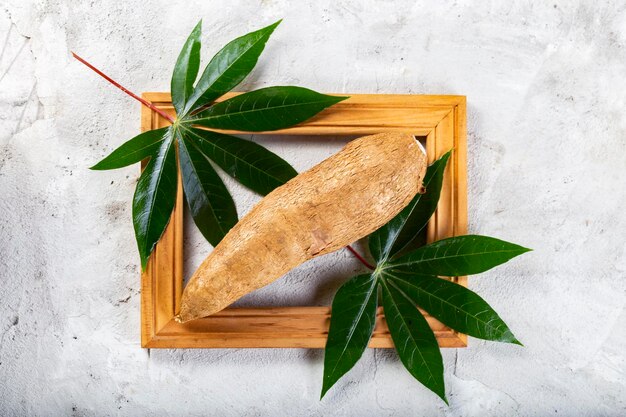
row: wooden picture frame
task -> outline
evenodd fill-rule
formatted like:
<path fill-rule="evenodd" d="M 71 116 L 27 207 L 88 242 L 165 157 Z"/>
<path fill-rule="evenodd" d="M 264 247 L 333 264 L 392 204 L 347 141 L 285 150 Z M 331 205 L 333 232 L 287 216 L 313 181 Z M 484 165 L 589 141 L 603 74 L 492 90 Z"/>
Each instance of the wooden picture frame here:
<path fill-rule="evenodd" d="M 179 181 L 177 200 L 171 220 L 155 249 L 141 278 L 141 345 L 146 348 L 321 348 L 325 346 L 331 307 L 228 308 L 212 316 L 183 324 L 175 322 L 172 318 L 178 313 L 183 286 L 183 198 L 181 181 Z M 455 149 L 446 170 L 439 206 L 428 226 L 427 236 L 429 241 L 467 233 L 466 123 L 466 101 L 464 96 L 392 95 L 368 95 L 356 94 L 326 110 L 307 122 L 291 128 L 267 133 L 273 135 L 361 135 L 395 131 L 401 131 L 424 137 L 430 163 L 450 149 Z M 467 347 L 467 337 L 448 328 L 430 316 L 424 313 L 436 336 L 441 347 Z M 373 348 L 387 348 L 394 347 L 380 307 L 376 325 L 369 346 Z M 155 112 L 142 106 L 141 131 L 167 126 L 168 122 Z M 174 114 L 169 93 L 144 93 L 143 98 L 170 114 Z M 467 285 L 465 276 L 453 279 L 461 285 Z M 238 93 L 229 93 L 221 99 L 226 99 Z"/>

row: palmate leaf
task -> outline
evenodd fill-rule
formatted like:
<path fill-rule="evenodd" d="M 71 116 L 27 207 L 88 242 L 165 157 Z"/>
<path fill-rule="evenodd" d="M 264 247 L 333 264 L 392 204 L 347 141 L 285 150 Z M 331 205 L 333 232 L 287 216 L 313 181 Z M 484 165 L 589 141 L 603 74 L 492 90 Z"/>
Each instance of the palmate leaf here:
<path fill-rule="evenodd" d="M 145 269 L 148 258 L 164 231 L 169 221 L 175 202 L 177 183 L 176 152 L 172 129 L 168 128 L 164 134 L 164 139 L 157 151 L 151 158 L 141 175 L 137 184 L 133 200 L 133 222 L 141 260 L 142 268 Z"/>
<path fill-rule="evenodd" d="M 265 195 L 277 187 L 285 183 L 297 175 L 297 171 L 288 163 L 277 155 L 263 147 L 253 142 L 236 137 L 205 130 L 193 128 L 186 130 L 185 135 L 198 146 L 203 153 L 227 173 L 243 185 L 260 194 Z"/>
<path fill-rule="evenodd" d="M 374 274 L 365 274 L 353 277 L 338 290 L 333 300 L 330 326 L 325 350 L 324 363 L 324 376 L 321 397 L 347 372 L 352 368 L 361 357 L 369 342 L 375 325 L 377 304 L 378 286 L 377 280 Z"/>
<path fill-rule="evenodd" d="M 449 151 L 428 167 L 423 182 L 426 192 L 422 194 L 417 194 L 409 204 L 395 217 L 388 223 L 369 236 L 369 250 L 376 261 L 381 263 L 406 249 L 426 226 L 430 218 L 436 209 L 440 194 L 443 180 L 443 175 L 449 158 L 452 151 Z"/>
<path fill-rule="evenodd" d="M 268 131 L 286 128 L 307 120 L 324 109 L 343 100 L 348 97 L 331 96 L 322 94 L 305 88 L 289 86 L 280 86 L 278 87 L 269 87 L 242 94 L 216 104 L 198 114 L 198 115 L 190 121 L 194 124 L 210 128 L 249 131 Z"/>
<path fill-rule="evenodd" d="M 191 138 L 184 136 L 179 142 L 179 158 L 186 198 L 194 222 L 203 235 L 215 247 L 231 228 L 236 224 L 238 219 L 235 204 L 228 190 L 215 170 Z"/>
<path fill-rule="evenodd" d="M 435 336 L 428 323 L 416 306 L 403 292 L 393 285 L 393 283 L 382 279 L 382 294 L 385 316 L 395 348 L 406 369 L 420 382 L 440 397 L 447 404 L 443 374 L 443 363 L 441 353 Z"/>
<path fill-rule="evenodd" d="M 470 290 L 458 284 L 433 276 L 404 273 L 393 271 L 385 271 L 385 278 L 406 295 L 414 304 L 418 305 L 447 326 L 455 330 L 474 337 L 486 340 L 520 344 L 508 327 L 491 306 L 478 295 Z"/>
<path fill-rule="evenodd" d="M 488 270 L 528 251 L 528 249 L 515 244 L 500 240 L 495 238 L 477 235 L 467 235 L 443 239 L 422 247 L 388 263 L 387 267 L 394 270 L 424 274 L 448 276 L 460 276 L 480 273 Z"/>
<path fill-rule="evenodd" d="M 273 24 L 259 30 L 249 33 L 230 42 L 215 55 L 206 67 L 184 109 L 184 113 L 190 112 L 210 103 L 235 87 L 245 78 L 254 67 L 267 41 L 280 22 L 280 20 Z"/>
<path fill-rule="evenodd" d="M 435 210 L 440 195 L 445 167 L 450 155 L 449 151 L 428 168 L 425 178 L 426 193 L 415 197 L 404 210 L 387 224 L 369 236 L 370 251 L 378 263 L 371 277 L 381 287 L 385 315 L 394 344 L 402 362 L 413 376 L 446 401 L 441 354 L 434 334 L 417 307 L 421 307 L 443 323 L 458 331 L 483 339 L 520 344 L 508 327 L 497 314 L 481 297 L 464 287 L 439 278 L 438 275 L 456 276 L 483 272 L 527 251 L 526 248 L 496 239 L 480 236 L 461 236 L 436 242 L 430 245 L 419 247 L 418 237 Z M 338 293 L 333 302 L 331 324 L 325 357 L 324 392 L 355 364 L 354 355 L 338 356 L 329 353 L 329 345 L 335 350 L 349 346 L 345 338 L 334 336 L 333 323 L 349 322 L 355 317 L 345 311 L 358 311 L 363 308 L 363 302 L 356 299 L 352 302 Z M 333 358 L 333 368 L 341 371 L 335 375 L 330 374 L 326 365 L 326 357 Z"/>
<path fill-rule="evenodd" d="M 140 134 L 129 140 L 116 149 L 108 156 L 90 168 L 93 170 L 106 170 L 122 168 L 139 162 L 154 155 L 161 146 L 166 136 L 169 127 L 159 129 L 147 131 Z"/>
<path fill-rule="evenodd" d="M 200 62 L 201 33 L 202 21 L 200 20 L 189 36 L 180 53 L 174 68 L 171 83 L 171 95 L 173 104 L 177 114 L 182 115 L 186 104 L 193 91 L 193 85 L 198 73 Z"/>
<path fill-rule="evenodd" d="M 231 196 L 211 164 L 211 160 L 240 182 L 263 196 L 298 174 L 286 161 L 255 143 L 231 136 L 198 130 L 191 126 L 195 123 L 244 131 L 260 131 L 286 128 L 310 118 L 325 108 L 345 98 L 328 96 L 298 87 L 273 87 L 242 95 L 209 107 L 216 99 L 240 83 L 255 65 L 269 37 L 280 22 L 271 25 L 238 38 L 228 44 L 218 52 L 208 64 L 194 87 L 200 64 L 201 31 L 202 23 L 198 23 L 187 39 L 178 57 L 171 79 L 171 96 L 178 118 L 168 127 L 143 133 L 125 143 L 92 168 L 98 170 L 121 168 L 145 160 L 149 160 L 138 182 L 133 201 L 133 222 L 143 268 L 166 227 L 175 203 L 177 177 L 176 169 L 177 147 L 186 198 L 196 225 L 211 244 L 216 246 L 237 220 L 236 209 Z"/>

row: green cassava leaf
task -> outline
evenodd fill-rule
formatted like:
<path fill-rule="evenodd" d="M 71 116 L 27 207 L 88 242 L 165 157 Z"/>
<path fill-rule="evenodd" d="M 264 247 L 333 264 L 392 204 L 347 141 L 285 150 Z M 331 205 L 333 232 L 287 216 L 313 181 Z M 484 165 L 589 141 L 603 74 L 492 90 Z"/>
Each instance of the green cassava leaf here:
<path fill-rule="evenodd" d="M 430 275 L 455 276 L 469 275 L 484 272 L 530 250 L 515 244 L 490 237 L 475 235 L 465 235 L 440 240 L 406 254 L 387 264 L 386 268 L 404 272 L 411 272 Z"/>
<path fill-rule="evenodd" d="M 450 150 L 427 168 L 423 183 L 427 191 L 423 194 L 417 194 L 409 204 L 395 218 L 369 236 L 369 246 L 370 252 L 377 262 L 383 263 L 410 245 L 426 225 L 436 208 L 440 195 L 444 171 L 451 153 Z"/>
<path fill-rule="evenodd" d="M 470 290 L 453 282 L 433 276 L 385 271 L 386 280 L 390 281 L 414 303 L 418 305 L 440 321 L 453 329 L 477 338 L 488 340 L 520 344 L 508 327 L 491 306 L 478 295 Z"/>
<path fill-rule="evenodd" d="M 184 136 L 179 141 L 179 158 L 185 195 L 194 222 L 203 235 L 213 246 L 217 245 L 226 234 L 237 222 L 237 211 L 233 200 L 229 192 L 219 176 L 191 138 Z"/>
<path fill-rule="evenodd" d="M 182 115 L 186 104 L 193 91 L 193 85 L 198 73 L 200 62 L 201 33 L 202 21 L 200 21 L 191 32 L 180 53 L 173 71 L 171 82 L 171 95 L 173 104 L 177 114 Z"/>
<path fill-rule="evenodd" d="M 331 320 L 328 337 L 325 349 L 323 387 L 321 397 L 346 373 L 355 365 L 362 355 L 368 344 L 374 328 L 376 317 L 378 286 L 377 280 L 374 274 L 365 274 L 353 277 L 338 290 L 333 300 Z"/>
<path fill-rule="evenodd" d="M 236 86 L 246 77 L 256 64 L 268 39 L 280 22 L 280 20 L 271 25 L 256 31 L 249 33 L 230 42 L 215 55 L 206 67 L 184 109 L 184 113 L 188 113 L 212 102 Z"/>
<path fill-rule="evenodd" d="M 196 118 L 190 119 L 191 123 L 211 128 L 247 131 L 268 131 L 286 128 L 307 120 L 324 109 L 343 100 L 348 97 L 329 96 L 301 87 L 268 87 L 239 95 L 214 105 L 198 114 Z"/>
<path fill-rule="evenodd" d="M 442 356 L 435 336 L 428 323 L 416 306 L 407 296 L 390 282 L 383 278 L 382 283 L 383 304 L 386 320 L 396 349 L 402 362 L 408 371 L 420 382 L 436 394 L 446 402 Z"/>
<path fill-rule="evenodd" d="M 282 158 L 263 147 L 253 142 L 236 137 L 202 129 L 190 128 L 184 132 L 201 149 L 203 153 L 219 166 L 227 173 L 242 184 L 260 194 L 265 195 L 297 175 L 297 171 Z"/>
<path fill-rule="evenodd" d="M 176 152 L 172 129 L 168 128 L 164 135 L 164 139 L 159 148 L 144 169 L 137 184 L 133 200 L 133 220 L 142 266 L 144 270 L 151 252 L 163 233 L 168 223 L 175 204 L 177 181 Z"/>
<path fill-rule="evenodd" d="M 258 145 L 242 139 L 207 132 L 190 135 L 192 123 L 213 127 L 247 131 L 264 131 L 284 128 L 303 121 L 344 98 L 327 96 L 301 87 L 271 87 L 244 94 L 208 108 L 216 99 L 240 83 L 255 65 L 267 41 L 280 21 L 234 40 L 217 53 L 207 66 L 194 87 L 200 64 L 201 30 L 201 20 L 192 31 L 179 54 L 171 79 L 171 96 L 178 118 L 172 126 L 143 133 L 125 143 L 91 169 L 100 170 L 120 168 L 150 158 L 138 181 L 133 200 L 133 223 L 143 269 L 155 245 L 165 230 L 175 204 L 177 177 L 177 157 L 179 160 L 187 199 L 195 222 L 207 240 L 216 245 L 237 220 L 236 210 L 231 196 L 210 163 L 211 159 L 243 184 L 264 195 L 298 174 L 285 160 Z M 78 57 L 81 61 L 92 68 L 90 64 Z M 177 141 L 180 150 L 177 156 Z"/>
<path fill-rule="evenodd" d="M 121 168 L 134 164 L 152 156 L 158 151 L 165 139 L 168 127 L 144 132 L 127 141 L 115 150 L 108 156 L 90 168 L 93 170 L 107 170 Z"/>

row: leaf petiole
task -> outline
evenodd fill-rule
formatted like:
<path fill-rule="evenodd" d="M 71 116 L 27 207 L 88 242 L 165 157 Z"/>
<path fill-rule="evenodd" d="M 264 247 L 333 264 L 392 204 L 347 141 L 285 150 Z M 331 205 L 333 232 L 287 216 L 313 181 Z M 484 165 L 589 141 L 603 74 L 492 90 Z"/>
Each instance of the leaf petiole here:
<path fill-rule="evenodd" d="M 159 109 L 151 103 L 135 94 L 105 74 L 100 70 L 84 59 L 73 52 L 71 52 L 72 56 L 80 62 L 87 66 L 110 83 L 144 105 L 157 113 L 163 117 L 170 122 L 174 123 L 175 119 L 170 116 L 166 113 Z"/>
<path fill-rule="evenodd" d="M 347 245 L 346 248 L 347 249 L 365 266 L 371 270 L 375 270 L 375 267 L 373 266 L 353 248 L 349 245 Z"/>

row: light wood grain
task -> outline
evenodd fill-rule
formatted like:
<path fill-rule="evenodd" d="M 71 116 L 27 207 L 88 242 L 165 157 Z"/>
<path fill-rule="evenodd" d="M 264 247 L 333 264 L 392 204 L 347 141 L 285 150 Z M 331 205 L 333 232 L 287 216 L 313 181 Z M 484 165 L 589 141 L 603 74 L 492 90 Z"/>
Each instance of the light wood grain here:
<path fill-rule="evenodd" d="M 177 323 L 172 319 L 178 312 L 183 285 L 183 207 L 182 188 L 179 180 L 178 199 L 170 223 L 142 275 L 141 314 L 142 347 L 154 348 L 323 348 L 326 342 L 330 311 L 330 307 L 298 307 L 227 309 L 209 317 L 184 324 Z M 464 96 L 388 95 L 352 95 L 348 99 L 324 111 L 314 118 L 296 127 L 268 133 L 275 135 L 356 135 L 389 132 L 405 132 L 425 137 L 430 162 L 453 147 L 454 151 L 445 174 L 442 195 L 437 211 L 429 223 L 427 234 L 429 241 L 445 237 L 467 233 L 466 120 L 466 102 Z M 441 347 L 463 347 L 467 345 L 467 336 L 454 332 L 425 313 Z M 370 343 L 371 348 L 389 348 L 393 346 L 382 312 L 379 308 L 376 327 Z M 144 93 L 143 97 L 172 116 L 174 112 L 168 93 Z M 168 122 L 149 110 L 142 107 L 142 131 L 164 126 Z M 454 278 L 460 284 L 467 285 L 466 277 Z M 221 99 L 226 99 L 240 93 L 229 93 Z"/>
<path fill-rule="evenodd" d="M 183 192 L 179 171 L 176 202 L 171 219 L 163 235 L 149 259 L 146 270 L 142 274 L 141 312 L 142 316 L 142 345 L 146 345 L 171 319 L 179 304 L 182 293 L 183 279 Z M 154 117 L 154 113 L 142 105 L 142 131 L 159 128 L 169 125 L 168 121 L 160 117 Z"/>
<path fill-rule="evenodd" d="M 330 307 L 281 307 L 279 308 L 238 308 L 226 309 L 207 318 L 196 320 L 183 324 L 173 321 L 169 322 L 145 347 L 183 347 L 192 348 L 222 347 L 226 344 L 230 347 L 297 347 L 324 348 L 330 317 Z M 393 347 L 382 309 L 378 308 L 377 324 L 370 343 L 370 347 L 381 348 Z M 462 347 L 463 345 L 445 326 L 430 316 L 426 315 L 428 321 L 437 336 L 441 347 Z"/>

